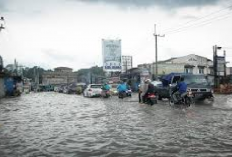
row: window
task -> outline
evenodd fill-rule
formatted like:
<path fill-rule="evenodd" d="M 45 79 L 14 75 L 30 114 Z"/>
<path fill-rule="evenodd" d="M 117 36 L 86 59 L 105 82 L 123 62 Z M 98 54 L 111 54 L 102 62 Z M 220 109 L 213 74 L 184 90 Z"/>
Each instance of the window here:
<path fill-rule="evenodd" d="M 191 73 L 192 75 L 193 71 L 193 68 L 191 67 L 187 67 L 189 68 L 185 67 L 184 72 L 187 73 Z"/>
<path fill-rule="evenodd" d="M 177 84 L 180 79 L 180 76 L 174 76 L 172 82 L 172 83 Z"/>
<path fill-rule="evenodd" d="M 203 67 L 199 67 L 199 74 L 204 74 L 204 68 Z"/>

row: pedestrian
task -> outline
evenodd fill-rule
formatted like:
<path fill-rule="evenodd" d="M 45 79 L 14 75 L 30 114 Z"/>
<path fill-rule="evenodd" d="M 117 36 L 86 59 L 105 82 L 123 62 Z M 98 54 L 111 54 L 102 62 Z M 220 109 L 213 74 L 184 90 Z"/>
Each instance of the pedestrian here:
<path fill-rule="evenodd" d="M 141 94 L 142 92 L 141 85 L 138 85 L 138 95 L 139 103 L 142 103 Z"/>

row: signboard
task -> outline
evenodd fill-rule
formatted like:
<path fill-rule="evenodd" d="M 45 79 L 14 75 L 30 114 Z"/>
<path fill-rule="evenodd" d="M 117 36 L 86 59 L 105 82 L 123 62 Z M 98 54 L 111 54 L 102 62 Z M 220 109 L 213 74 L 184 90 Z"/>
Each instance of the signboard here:
<path fill-rule="evenodd" d="M 120 79 L 120 77 L 113 77 L 109 78 L 109 83 L 114 84 L 112 83 L 117 83 L 115 84 L 119 83 Z"/>
<path fill-rule="evenodd" d="M 225 68 L 225 57 L 223 56 L 218 56 L 216 57 L 217 63 L 217 75 L 220 76 L 224 76 L 224 73 L 226 69 Z"/>
<path fill-rule="evenodd" d="M 128 70 L 132 68 L 132 56 L 122 56 L 122 72 L 126 72 Z"/>
<path fill-rule="evenodd" d="M 121 40 L 104 40 L 103 38 L 102 42 L 103 60 L 103 70 L 108 72 L 112 72 L 121 71 Z"/>

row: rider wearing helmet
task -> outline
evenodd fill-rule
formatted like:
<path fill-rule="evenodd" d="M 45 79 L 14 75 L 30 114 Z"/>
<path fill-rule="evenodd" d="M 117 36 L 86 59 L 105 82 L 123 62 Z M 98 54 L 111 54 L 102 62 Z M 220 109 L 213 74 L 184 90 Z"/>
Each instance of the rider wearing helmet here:
<path fill-rule="evenodd" d="M 184 77 L 181 77 L 180 80 L 176 86 L 176 90 L 173 92 L 173 96 L 174 102 L 178 102 L 180 99 L 182 94 L 186 93 L 187 91 L 187 85 L 184 81 Z"/>

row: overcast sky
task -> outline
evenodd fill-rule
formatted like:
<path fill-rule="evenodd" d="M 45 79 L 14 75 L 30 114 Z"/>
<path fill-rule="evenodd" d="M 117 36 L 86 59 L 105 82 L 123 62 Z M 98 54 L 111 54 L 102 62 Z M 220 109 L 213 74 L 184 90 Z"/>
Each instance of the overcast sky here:
<path fill-rule="evenodd" d="M 190 54 L 195 54 L 212 59 L 213 53 L 212 47 L 216 44 L 223 47 L 226 51 L 228 56 L 227 61 L 231 62 L 229 65 L 232 66 L 232 1 L 230 0 L 121 0 L 0 0 L 0 16 L 4 16 L 6 29 L 1 31 L 0 36 L 0 55 L 3 57 L 5 65 L 13 62 L 15 58 L 22 65 L 31 67 L 35 65 L 48 69 L 52 69 L 59 66 L 66 66 L 77 70 L 81 68 L 88 68 L 95 65 L 102 66 L 102 39 L 121 39 L 122 47 L 122 55 L 129 55 L 133 56 L 134 65 L 145 63 L 150 63 L 155 61 L 154 23 L 157 25 L 157 33 L 161 35 L 165 33 L 165 37 L 158 37 L 158 60 L 164 60 L 173 57 L 178 57 Z M 221 50 L 218 55 L 223 54 Z"/>

